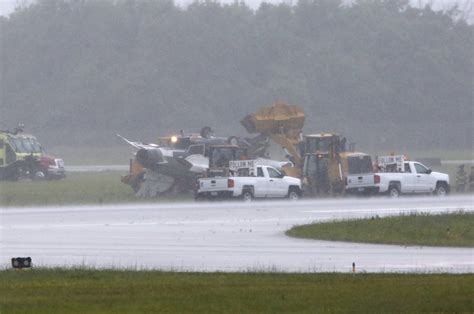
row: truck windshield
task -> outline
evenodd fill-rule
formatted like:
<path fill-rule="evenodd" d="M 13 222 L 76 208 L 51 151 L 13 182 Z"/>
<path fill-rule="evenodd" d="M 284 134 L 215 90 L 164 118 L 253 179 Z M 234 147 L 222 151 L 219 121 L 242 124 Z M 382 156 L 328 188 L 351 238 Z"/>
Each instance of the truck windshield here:
<path fill-rule="evenodd" d="M 372 173 L 373 169 L 372 165 L 371 158 L 370 156 L 356 156 L 348 158 L 349 174 L 357 174 Z"/>
<path fill-rule="evenodd" d="M 314 153 L 318 151 L 322 152 L 326 152 L 329 151 L 330 142 L 331 144 L 330 138 L 311 138 L 307 140 L 306 154 L 307 153 Z"/>
<path fill-rule="evenodd" d="M 10 138 L 10 142 L 13 149 L 18 153 L 41 153 L 42 151 L 41 145 L 40 145 L 36 139 L 30 138 Z"/>

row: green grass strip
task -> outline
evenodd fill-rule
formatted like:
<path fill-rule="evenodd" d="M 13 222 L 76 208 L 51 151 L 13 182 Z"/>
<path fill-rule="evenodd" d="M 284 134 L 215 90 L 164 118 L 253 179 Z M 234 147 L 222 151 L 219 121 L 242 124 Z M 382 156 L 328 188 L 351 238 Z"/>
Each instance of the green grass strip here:
<path fill-rule="evenodd" d="M 474 275 L 421 274 L 302 274 L 248 273 L 231 274 L 227 273 L 176 273 L 144 271 L 49 270 L 35 270 L 27 271 L 0 271 L 0 313 L 211 313 L 296 313 L 341 312 L 371 313 L 378 312 L 473 312 Z"/>
<path fill-rule="evenodd" d="M 286 232 L 288 236 L 301 238 L 338 241 L 357 242 L 387 244 L 410 245 L 437 246 L 464 247 L 474 247 L 474 213 L 461 211 L 456 213 L 436 215 L 421 213 L 380 218 L 376 216 L 369 219 L 360 219 L 308 224 L 294 227 Z"/>
<path fill-rule="evenodd" d="M 164 197 L 148 198 L 142 199 L 135 196 L 133 191 L 130 186 L 122 183 L 120 179 L 124 173 L 116 172 L 98 172 L 96 173 L 69 173 L 64 180 L 54 181 L 30 181 L 24 180 L 15 182 L 7 181 L 0 182 L 0 207 L 27 206 L 55 206 L 74 205 L 128 203 L 170 202 L 183 201 L 191 201 L 192 197 L 191 193 L 175 196 L 172 195 Z"/>

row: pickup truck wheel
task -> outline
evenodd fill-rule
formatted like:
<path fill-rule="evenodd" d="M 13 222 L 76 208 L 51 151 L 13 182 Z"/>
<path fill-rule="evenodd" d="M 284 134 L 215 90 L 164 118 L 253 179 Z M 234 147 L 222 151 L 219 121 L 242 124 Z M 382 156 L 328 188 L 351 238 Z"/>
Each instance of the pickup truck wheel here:
<path fill-rule="evenodd" d="M 398 187 L 399 186 L 394 185 L 390 185 L 388 191 L 388 195 L 392 198 L 398 198 L 400 195 L 400 191 Z"/>
<path fill-rule="evenodd" d="M 447 189 L 445 185 L 446 184 L 438 184 L 435 190 L 435 195 L 440 196 L 438 197 L 443 197 L 447 195 Z"/>
<path fill-rule="evenodd" d="M 288 197 L 289 200 L 294 201 L 298 200 L 299 199 L 299 195 L 297 191 L 294 189 L 290 189 L 290 190 L 287 197 Z"/>
<path fill-rule="evenodd" d="M 251 192 L 249 191 L 244 191 L 242 194 L 242 200 L 245 202 L 251 202 L 253 198 L 253 196 Z"/>

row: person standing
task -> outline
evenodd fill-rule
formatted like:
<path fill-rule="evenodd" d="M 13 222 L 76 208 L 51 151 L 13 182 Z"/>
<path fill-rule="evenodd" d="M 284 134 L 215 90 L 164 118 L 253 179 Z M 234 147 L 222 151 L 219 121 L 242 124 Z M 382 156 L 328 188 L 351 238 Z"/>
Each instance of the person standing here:
<path fill-rule="evenodd" d="M 466 191 L 465 190 L 467 181 L 467 174 L 465 170 L 464 169 L 465 164 L 461 164 L 463 165 L 460 165 L 456 174 L 456 191 L 461 193 Z M 473 175 L 472 170 L 471 171 L 471 175 Z"/>
<path fill-rule="evenodd" d="M 469 190 L 470 192 L 474 192 L 474 166 L 471 166 L 470 170 L 469 181 Z"/>

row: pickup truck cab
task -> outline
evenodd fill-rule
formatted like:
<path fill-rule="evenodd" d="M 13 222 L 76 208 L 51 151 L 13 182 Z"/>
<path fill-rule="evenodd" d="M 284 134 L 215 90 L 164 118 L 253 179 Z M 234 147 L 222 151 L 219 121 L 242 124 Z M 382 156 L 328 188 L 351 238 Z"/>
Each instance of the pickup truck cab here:
<path fill-rule="evenodd" d="M 197 188 L 195 195 L 195 199 L 203 199 L 222 198 L 226 199 L 235 198 L 240 198 L 246 201 L 250 201 L 255 198 L 288 198 L 292 200 L 300 199 L 301 193 L 301 180 L 296 178 L 287 176 L 283 173 L 272 166 L 255 164 L 254 161 L 240 161 L 230 162 L 231 175 L 227 177 L 222 177 L 202 178 L 198 179 Z M 240 163 L 242 166 L 235 166 Z"/>
<path fill-rule="evenodd" d="M 399 167 L 392 170 L 394 172 L 378 172 L 374 174 L 374 178 L 375 184 L 378 189 L 379 193 L 385 193 L 393 197 L 397 197 L 401 194 L 433 193 L 439 196 L 443 196 L 449 193 L 450 189 L 449 175 L 443 173 L 435 172 L 419 162 L 413 161 L 402 161 Z"/>

